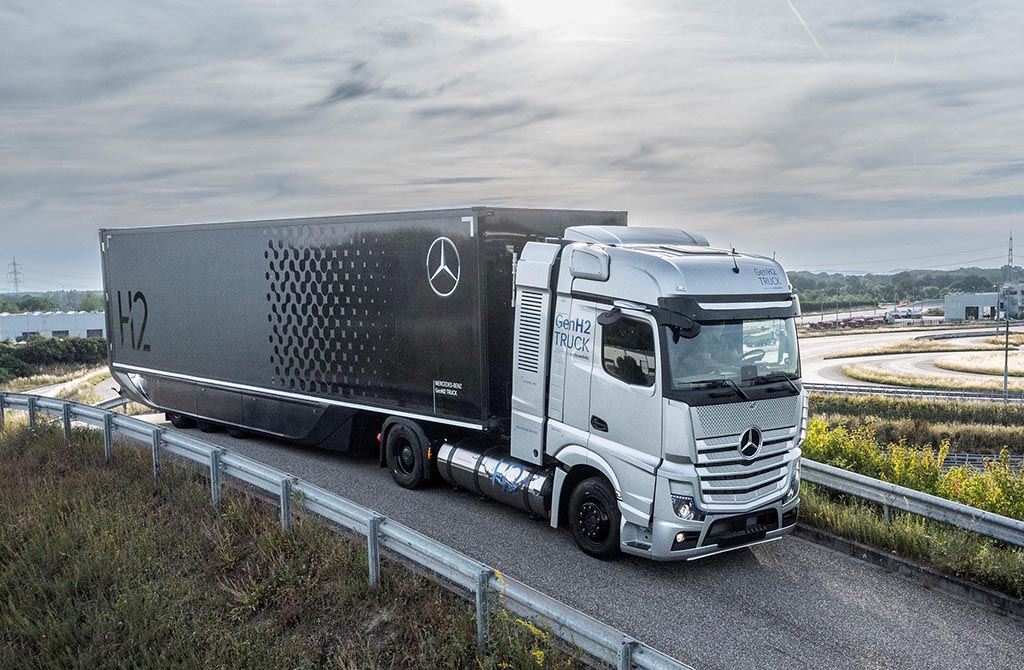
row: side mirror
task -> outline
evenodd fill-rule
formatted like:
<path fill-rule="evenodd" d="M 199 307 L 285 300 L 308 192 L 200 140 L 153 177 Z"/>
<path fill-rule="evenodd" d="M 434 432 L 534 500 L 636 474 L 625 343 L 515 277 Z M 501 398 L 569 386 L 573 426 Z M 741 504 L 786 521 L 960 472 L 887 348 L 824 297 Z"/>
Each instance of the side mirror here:
<path fill-rule="evenodd" d="M 619 321 L 623 316 L 620 308 L 616 307 L 597 316 L 597 322 L 603 327 L 612 325 Z"/>
<path fill-rule="evenodd" d="M 572 277 L 600 281 L 608 281 L 610 268 L 610 258 L 607 252 L 600 248 L 577 246 L 571 252 L 569 265 Z"/>

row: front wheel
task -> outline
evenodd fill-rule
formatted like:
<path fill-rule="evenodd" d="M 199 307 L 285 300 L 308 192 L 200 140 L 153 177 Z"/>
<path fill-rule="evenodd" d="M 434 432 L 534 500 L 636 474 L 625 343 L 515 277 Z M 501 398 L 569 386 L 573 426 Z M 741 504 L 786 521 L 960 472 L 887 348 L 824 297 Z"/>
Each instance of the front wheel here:
<path fill-rule="evenodd" d="M 612 558 L 620 553 L 620 522 L 621 516 L 613 489 L 604 477 L 592 477 L 579 483 L 572 492 L 569 503 L 570 525 L 574 539 L 581 550 L 589 555 L 603 559 Z"/>

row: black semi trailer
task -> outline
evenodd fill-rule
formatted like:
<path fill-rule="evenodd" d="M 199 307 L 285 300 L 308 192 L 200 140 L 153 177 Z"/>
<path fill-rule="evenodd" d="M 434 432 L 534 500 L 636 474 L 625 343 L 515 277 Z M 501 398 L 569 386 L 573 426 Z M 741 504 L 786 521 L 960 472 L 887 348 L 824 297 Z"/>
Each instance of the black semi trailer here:
<path fill-rule="evenodd" d="M 198 419 L 203 427 L 223 425 L 347 451 L 354 417 L 363 411 L 508 434 L 511 405 L 515 264 L 527 242 L 561 236 L 567 227 L 581 225 L 626 225 L 626 213 L 473 207 L 468 209 L 124 229 L 100 230 L 112 371 L 127 391 L 133 387 L 126 375 L 138 375 L 144 403 L 166 411 L 178 424 Z"/>
<path fill-rule="evenodd" d="M 703 237 L 679 230 L 626 227 L 626 212 L 477 208 L 100 231 L 111 371 L 125 396 L 164 412 L 175 426 L 257 433 L 340 450 L 379 443 L 381 461 L 399 485 L 413 489 L 436 477 L 570 526 L 580 549 L 602 558 L 622 551 L 659 560 L 690 559 L 781 538 L 794 527 L 799 501 L 799 455 L 808 417 L 793 321 L 800 308 L 784 270 L 774 260 L 710 247 Z"/>

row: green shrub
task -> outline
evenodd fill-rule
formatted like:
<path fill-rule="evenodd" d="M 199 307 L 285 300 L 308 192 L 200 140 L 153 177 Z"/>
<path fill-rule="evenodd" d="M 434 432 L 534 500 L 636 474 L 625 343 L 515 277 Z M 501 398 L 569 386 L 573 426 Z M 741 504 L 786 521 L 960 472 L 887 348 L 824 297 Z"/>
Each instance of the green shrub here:
<path fill-rule="evenodd" d="M 844 425 L 851 429 L 866 427 L 872 430 L 877 441 L 884 444 L 903 441 L 923 447 L 928 446 L 937 449 L 944 442 L 949 442 L 951 453 L 972 453 L 998 455 L 1005 447 L 1011 454 L 1024 455 L 1024 441 L 1020 427 L 998 426 L 974 423 L 936 423 L 918 419 L 885 419 L 873 416 L 838 414 L 818 414 L 815 418 L 820 418 L 832 427 Z"/>
<path fill-rule="evenodd" d="M 948 442 L 943 442 L 938 449 L 908 445 L 903 441 L 884 445 L 880 444 L 868 425 L 852 430 L 842 425 L 832 428 L 819 417 L 810 422 L 802 453 L 808 458 L 895 484 L 1013 518 L 1024 520 L 1024 472 L 1012 466 L 1005 451 L 998 460 L 987 461 L 982 471 L 966 467 L 956 467 L 943 471 L 942 464 L 949 449 Z"/>

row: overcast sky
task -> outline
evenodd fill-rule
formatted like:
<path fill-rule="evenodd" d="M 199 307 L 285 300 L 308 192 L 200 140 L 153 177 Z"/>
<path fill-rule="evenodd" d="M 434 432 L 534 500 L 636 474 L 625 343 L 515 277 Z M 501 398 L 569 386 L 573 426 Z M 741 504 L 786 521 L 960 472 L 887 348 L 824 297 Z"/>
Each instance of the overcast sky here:
<path fill-rule="evenodd" d="M 762 0 L 755 2 L 580 0 L 403 1 L 109 0 L 4 0 L 0 5 L 0 271 L 16 254 L 30 289 L 99 286 L 97 228 L 347 213 L 484 204 L 629 210 L 631 224 L 681 227 L 703 232 L 716 244 L 776 255 L 789 269 L 889 270 L 900 267 L 999 266 L 1009 233 L 1024 211 L 1024 12 L 1020 2 Z"/>

